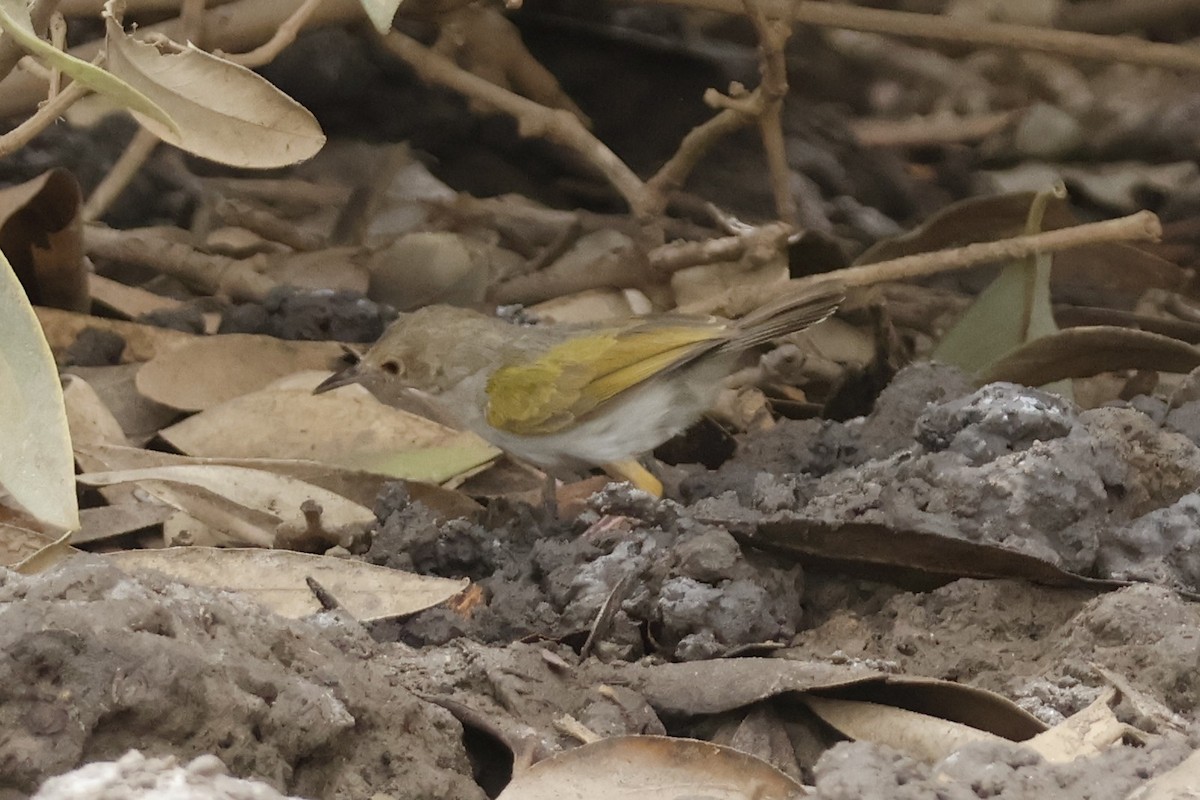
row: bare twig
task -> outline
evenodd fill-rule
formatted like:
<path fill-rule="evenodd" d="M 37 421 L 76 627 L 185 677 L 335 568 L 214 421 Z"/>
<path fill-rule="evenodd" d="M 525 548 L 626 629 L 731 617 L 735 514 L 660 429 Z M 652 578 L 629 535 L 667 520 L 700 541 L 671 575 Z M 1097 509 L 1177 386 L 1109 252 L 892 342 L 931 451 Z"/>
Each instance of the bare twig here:
<path fill-rule="evenodd" d="M 160 141 L 156 135 L 140 127 L 113 166 L 96 187 L 86 201 L 81 212 L 83 220 L 89 222 L 100 218 L 119 195 L 125 189 Z"/>
<path fill-rule="evenodd" d="M 720 313 L 727 316 L 735 316 L 762 305 L 780 293 L 833 279 L 854 287 L 918 278 L 992 262 L 1010 261 L 1037 253 L 1049 253 L 1095 243 L 1127 241 L 1155 241 L 1161 236 L 1162 228 L 1157 216 L 1147 210 L 1125 217 L 989 242 L 976 243 L 957 248 L 914 255 L 792 280 L 783 285 L 736 288 L 719 297 L 679 309 L 689 313 Z"/>
<path fill-rule="evenodd" d="M 73 83 L 49 100 L 30 117 L 9 132 L 0 136 L 0 158 L 21 148 L 52 124 L 74 103 L 88 94 L 90 90 L 77 83 Z"/>
<path fill-rule="evenodd" d="M 955 42 L 1045 52 L 1083 59 L 1121 62 L 1175 69 L 1200 70 L 1200 50 L 1176 45 L 1011 24 L 959 20 L 942 16 L 862 7 L 810 0 L 800 3 L 789 0 L 763 0 L 763 8 L 769 17 L 790 17 L 794 23 Z M 735 15 L 742 13 L 741 0 L 639 0 L 723 12 Z"/>
<path fill-rule="evenodd" d="M 217 53 L 228 60 L 250 68 L 255 68 L 271 62 L 280 52 L 294 41 L 313 15 L 317 8 L 325 0 L 306 0 L 278 27 L 271 39 L 260 46 L 246 53 L 238 54 Z"/>
<path fill-rule="evenodd" d="M 85 250 L 91 255 L 151 267 L 165 274 L 169 274 L 202 291 L 212 294 L 223 294 L 235 299 L 248 300 L 261 300 L 277 283 L 256 271 L 261 261 L 253 259 L 239 260 L 198 251 L 186 244 L 136 231 L 119 231 L 93 224 L 85 227 Z"/>
<path fill-rule="evenodd" d="M 447 87 L 489 107 L 508 113 L 517 121 L 519 134 L 526 137 L 541 137 L 565 146 L 582 156 L 601 173 L 626 201 L 634 215 L 640 219 L 650 218 L 653 212 L 652 198 L 640 178 L 606 145 L 590 133 L 579 118 L 568 111 L 549 108 L 488 81 L 461 68 L 453 62 L 398 31 L 393 30 L 379 39 L 387 50 L 410 65 L 424 80 Z"/>
<path fill-rule="evenodd" d="M 784 47 L 791 34 L 791 20 L 768 20 L 758 0 L 743 0 L 743 6 L 755 28 L 759 41 L 761 109 L 758 120 L 777 212 L 780 219 L 794 225 L 798 223 L 797 204 L 791 189 L 790 172 L 787 161 L 782 123 L 782 104 L 788 90 L 788 81 Z"/>
<path fill-rule="evenodd" d="M 216 201 L 214 213 L 224 224 L 237 226 L 254 232 L 268 240 L 283 244 L 297 251 L 314 251 L 328 245 L 324 236 L 298 228 L 295 224 L 263 209 L 255 207 L 243 201 L 227 198 L 221 198 Z"/>
<path fill-rule="evenodd" d="M 974 141 L 986 138 L 1004 129 L 1020 115 L 1014 110 L 968 116 L 945 114 L 899 120 L 866 118 L 850 121 L 850 128 L 861 145 L 869 147 L 910 147 Z"/>

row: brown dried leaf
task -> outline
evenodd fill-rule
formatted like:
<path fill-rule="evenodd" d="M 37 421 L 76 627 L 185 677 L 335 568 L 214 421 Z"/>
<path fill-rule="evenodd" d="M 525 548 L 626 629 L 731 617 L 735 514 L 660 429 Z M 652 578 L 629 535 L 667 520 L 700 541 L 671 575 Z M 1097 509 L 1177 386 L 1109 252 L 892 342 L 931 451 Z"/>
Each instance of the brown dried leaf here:
<path fill-rule="evenodd" d="M 609 738 L 575 748 L 546 759 L 519 773 L 499 796 L 497 800 L 563 800 L 567 798 L 600 798 L 619 797 L 623 800 L 680 800 L 697 797 L 715 800 L 780 800 L 808 796 L 803 786 L 764 761 L 731 748 L 697 740 L 652 736 L 627 736 Z"/>
<path fill-rule="evenodd" d="M 79 184 L 69 171 L 60 168 L 51 170 L 25 183 L 0 190 L 0 248 L 7 256 L 33 304 L 86 312 L 90 303 L 84 254 L 80 211 L 82 200 Z"/>
<path fill-rule="evenodd" d="M 107 69 L 152 100 L 179 126 L 178 132 L 143 114 L 132 112 L 141 124 L 160 138 L 189 152 L 231 166 L 266 168 L 285 166 L 309 159 L 325 144 L 325 137 L 312 114 L 252 71 L 189 45 L 183 52 L 167 54 L 126 34 L 111 16 L 106 21 Z"/>
<path fill-rule="evenodd" d="M 80 483 L 90 486 L 106 486 L 135 483 L 163 502 L 228 535 L 230 542 L 268 547 L 275 546 L 279 535 L 299 536 L 309 528 L 302 506 L 308 502 L 318 504 L 323 538 L 332 542 L 359 533 L 376 519 L 370 509 L 322 488 L 270 472 L 239 467 L 208 464 L 204 465 L 173 465 L 140 469 L 85 473 L 76 477 Z"/>
<path fill-rule="evenodd" d="M 138 371 L 136 382 L 139 392 L 158 403 L 182 410 L 200 411 L 264 388 L 273 381 L 300 371 L 327 369 L 343 354 L 341 347 L 333 342 L 287 341 L 268 336 L 247 334 L 225 334 L 207 337 L 197 337 L 185 345 L 157 355 Z"/>
<path fill-rule="evenodd" d="M 500 452 L 472 434 L 461 433 L 420 416 L 386 406 L 364 391 L 343 390 L 317 395 L 310 394 L 317 379 L 304 388 L 270 388 L 244 395 L 209 409 L 160 432 L 162 437 L 180 451 L 195 456 L 249 458 L 309 459 L 416 480 L 439 483 L 495 457 Z M 463 457 L 443 464 L 422 466 L 422 450 L 437 456 L 451 455 L 462 450 Z M 397 458 L 408 453 L 413 463 L 397 464 Z"/>
<path fill-rule="evenodd" d="M 1200 348 L 1167 336 L 1134 329 L 1105 326 L 1086 326 L 1067 329 L 1029 342 L 1004 356 L 973 377 L 979 385 L 997 381 L 1008 381 L 1037 386 L 1066 378 L 1085 378 L 1104 372 L 1126 369 L 1145 369 L 1186 374 L 1200 365 Z"/>
<path fill-rule="evenodd" d="M 120 320 L 111 319 L 46 307 L 37 307 L 35 311 L 46 338 L 56 355 L 65 351 L 86 327 L 117 333 L 127 342 L 122 355 L 123 362 L 141 362 L 151 360 L 156 354 L 195 340 L 197 336 L 179 331 Z"/>
<path fill-rule="evenodd" d="M 411 614 L 445 601 L 465 589 L 470 581 L 416 575 L 355 560 L 277 550 L 181 547 L 155 550 L 126 551 L 107 555 L 120 567 L 127 570 L 156 570 L 187 583 L 245 593 L 284 617 L 299 618 L 316 613 L 323 608 L 305 581 L 311 577 L 355 618 L 363 622 Z"/>
<path fill-rule="evenodd" d="M 1002 737 L 956 722 L 895 707 L 868 702 L 811 696 L 806 696 L 803 701 L 821 719 L 850 739 L 886 745 L 917 759 L 932 763 L 941 760 L 967 744 L 984 741 L 1004 741 Z"/>

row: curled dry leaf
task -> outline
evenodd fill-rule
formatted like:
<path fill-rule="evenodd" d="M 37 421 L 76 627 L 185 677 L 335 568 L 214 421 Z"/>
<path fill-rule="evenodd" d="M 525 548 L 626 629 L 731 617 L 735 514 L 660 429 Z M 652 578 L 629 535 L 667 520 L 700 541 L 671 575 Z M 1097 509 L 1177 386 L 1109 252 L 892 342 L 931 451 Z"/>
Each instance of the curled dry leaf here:
<path fill-rule="evenodd" d="M 139 370 L 135 383 L 140 393 L 154 401 L 180 410 L 200 411 L 263 388 L 275 380 L 299 371 L 328 369 L 342 353 L 341 347 L 333 342 L 288 341 L 269 336 L 246 334 L 225 334 L 208 337 L 198 337 L 181 347 L 158 354 Z"/>
<path fill-rule="evenodd" d="M 410 614 L 441 603 L 458 594 L 469 585 L 469 581 L 416 575 L 355 560 L 277 550 L 181 547 L 152 550 L 121 551 L 107 556 L 125 570 L 155 570 L 188 583 L 245 593 L 284 617 L 299 618 L 321 611 L 322 607 L 305 580 L 311 578 L 355 618 L 363 622 Z"/>
<path fill-rule="evenodd" d="M 0 415 L 0 485 L 24 511 L 46 524 L 65 530 L 78 528 L 78 507 L 74 487 L 74 467 L 70 437 L 60 382 L 52 353 L 36 317 L 16 276 L 4 255 L 0 252 Z"/>
<path fill-rule="evenodd" d="M 1054 586 L 1114 588 L 1128 584 L 1122 582 L 1087 578 L 1068 572 L 1049 562 L 1014 550 L 918 530 L 892 528 L 876 523 L 832 522 L 807 518 L 794 514 L 782 513 L 758 523 L 749 531 L 735 521 L 725 521 L 738 529 L 733 533 L 752 545 L 777 549 L 803 557 L 806 562 L 869 576 L 874 579 L 917 588 L 932 588 L 962 577 L 989 578 L 1018 578 Z"/>
<path fill-rule="evenodd" d="M 77 311 L 87 311 L 90 304 L 80 211 L 82 201 L 80 185 L 69 171 L 59 168 L 47 172 L 25 183 L 0 190 L 0 249 L 6 254 L 32 303 Z"/>
<path fill-rule="evenodd" d="M 499 796 L 498 800 L 566 800 L 619 797 L 623 800 L 680 800 L 703 797 L 707 800 L 781 800 L 808 796 L 803 786 L 766 762 L 731 748 L 697 740 L 652 736 L 627 736 L 609 738 L 566 751 L 544 760 L 519 773 Z"/>
<path fill-rule="evenodd" d="M 1008 381 L 1036 386 L 1067 378 L 1085 378 L 1104 372 L 1127 369 L 1141 369 L 1186 374 L 1200 365 L 1200 347 L 1163 335 L 1134 329 L 1105 326 L 1084 326 L 1064 330 L 1029 342 L 1006 355 L 973 376 L 978 385 L 999 381 Z"/>
<path fill-rule="evenodd" d="M 637 690 L 661 715 L 675 717 L 720 714 L 788 693 L 818 693 L 824 697 L 884 704 L 966 725 L 1014 741 L 1024 741 L 1044 731 L 1047 726 L 1006 698 L 988 691 L 948 681 L 888 675 L 857 664 L 834 664 L 771 658 L 732 658 L 715 660 L 636 667 L 622 670 L 623 680 Z"/>
<path fill-rule="evenodd" d="M 178 127 L 174 130 L 161 120 L 133 109 L 141 124 L 163 140 L 189 152 L 220 163 L 241 167 L 268 168 L 290 165 L 310 158 L 324 146 L 325 138 L 312 114 L 252 71 L 188 45 L 184 52 L 167 54 L 126 34 L 112 17 L 106 19 L 108 70 L 153 100 Z"/>
<path fill-rule="evenodd" d="M 328 490 L 291 478 L 260 470 L 210 464 L 206 465 L 173 465 L 140 469 L 88 473 L 78 476 L 79 483 L 90 486 L 109 486 L 134 482 L 165 503 L 228 535 L 231 541 L 273 547 L 281 533 L 294 539 L 310 527 L 301 506 L 308 501 L 320 506 L 320 531 L 313 534 L 329 544 L 341 543 L 343 537 L 358 534 L 375 520 L 374 514 L 368 509 Z"/>

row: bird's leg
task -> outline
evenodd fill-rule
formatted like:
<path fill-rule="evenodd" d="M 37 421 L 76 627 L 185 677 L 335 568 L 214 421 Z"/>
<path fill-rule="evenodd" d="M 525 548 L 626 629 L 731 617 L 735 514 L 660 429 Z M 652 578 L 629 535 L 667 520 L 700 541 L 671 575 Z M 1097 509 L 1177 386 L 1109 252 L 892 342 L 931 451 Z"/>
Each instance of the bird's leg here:
<path fill-rule="evenodd" d="M 637 488 L 659 498 L 663 497 L 663 485 L 659 480 L 634 459 L 627 459 L 619 462 L 613 462 L 603 465 L 604 471 L 613 478 L 630 482 Z"/>

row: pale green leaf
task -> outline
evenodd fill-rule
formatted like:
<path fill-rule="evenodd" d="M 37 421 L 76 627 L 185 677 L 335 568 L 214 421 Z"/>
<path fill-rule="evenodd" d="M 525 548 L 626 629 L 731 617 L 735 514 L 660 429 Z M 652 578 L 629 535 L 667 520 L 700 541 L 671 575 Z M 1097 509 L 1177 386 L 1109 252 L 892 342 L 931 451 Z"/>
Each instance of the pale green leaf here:
<path fill-rule="evenodd" d="M 980 295 L 951 329 L 945 334 L 932 355 L 933 359 L 958 366 L 968 373 L 981 373 L 1005 355 L 1036 339 L 1056 333 L 1059 329 L 1053 317 L 1050 288 L 1052 254 L 1037 253 L 1008 265 Z M 1061 196 L 1064 190 L 1057 188 L 1036 195 L 1031 205 L 1025 233 L 1040 232 L 1045 208 L 1053 197 Z M 1044 388 L 1069 397 L 1072 391 L 1069 382 Z"/>
<path fill-rule="evenodd" d="M 435 446 L 384 454 L 368 454 L 354 458 L 346 457 L 349 466 L 375 473 L 411 481 L 440 484 L 490 462 L 499 455 L 500 450 L 480 440 L 457 445 Z"/>
<path fill-rule="evenodd" d="M 59 70 L 84 86 L 98 93 L 108 96 L 124 107 L 154 121 L 174 135 L 178 135 L 178 125 L 156 103 L 123 80 L 99 67 L 63 52 L 37 36 L 23 0 L 0 0 L 0 29 L 12 37 L 26 50 L 50 66 Z"/>
<path fill-rule="evenodd" d="M 28 513 L 40 521 L 63 530 L 78 529 L 79 521 L 74 479 L 74 463 L 62 390 L 53 356 L 37 318 L 14 271 L 4 255 L 0 253 L 0 414 L 0 486 Z"/>

